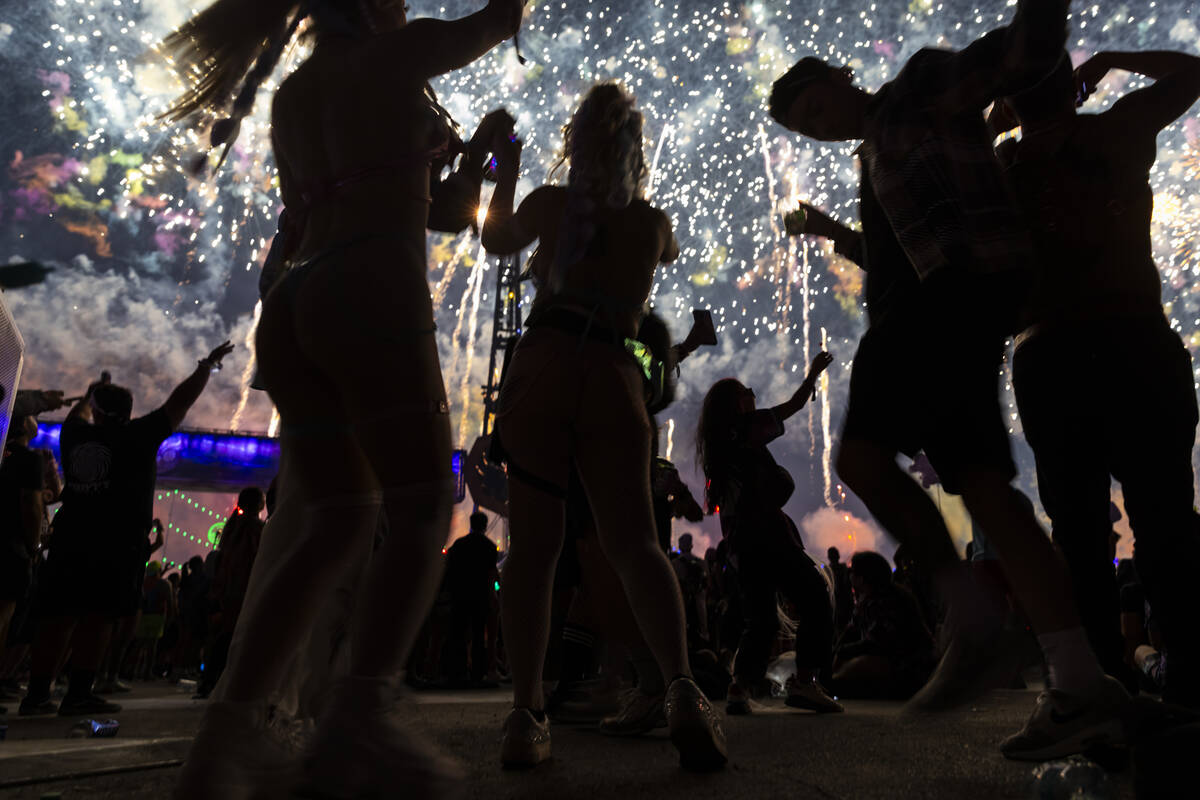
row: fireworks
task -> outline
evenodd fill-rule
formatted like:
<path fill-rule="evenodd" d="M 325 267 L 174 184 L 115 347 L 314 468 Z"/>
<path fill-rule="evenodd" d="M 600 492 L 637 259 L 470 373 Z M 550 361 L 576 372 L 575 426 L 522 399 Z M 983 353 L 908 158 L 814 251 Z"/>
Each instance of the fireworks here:
<path fill-rule="evenodd" d="M 790 431 L 778 454 L 794 474 L 813 477 L 804 505 L 835 501 L 829 464 L 831 429 L 844 403 L 848 363 L 863 324 L 857 274 L 825 248 L 786 238 L 781 217 L 803 198 L 846 222 L 855 222 L 857 174 L 850 145 L 827 145 L 793 136 L 768 118 L 764 105 L 771 81 L 802 55 L 813 54 L 853 66 L 858 83 L 874 90 L 891 77 L 917 48 L 930 45 L 961 46 L 1011 16 L 1011 3 L 843 0 L 823 6 L 775 1 L 686 3 L 638 0 L 531 2 L 521 40 L 530 64 L 521 67 L 510 44 L 498 48 L 466 69 L 434 81 L 442 102 L 469 132 L 487 110 L 504 105 L 514 116 L 525 145 L 518 199 L 543 180 L 560 144 L 560 129 L 584 91 L 596 80 L 618 79 L 639 95 L 652 169 L 648 193 L 673 219 L 682 257 L 658 273 L 652 301 L 681 337 L 692 307 L 711 308 L 723 344 L 716 353 L 699 352 L 685 368 L 674 418 L 690 428 L 704 388 L 732 372 L 764 396 L 788 397 L 813 353 L 814 324 L 838 360 L 820 390 L 820 423 Z M 201 134 L 155 121 L 181 89 L 166 69 L 143 56 L 191 11 L 181 0 L 56 0 L 0 10 L 0 47 L 14 91 L 5 99 L 9 172 L 0 201 L 4 255 L 66 262 L 81 252 L 103 269 L 131 271 L 129 294 L 175 320 L 180 331 L 196 328 L 197 315 L 220 311 L 227 329 L 247 324 L 254 307 L 257 266 L 273 233 L 280 204 L 268 139 L 269 95 L 306 53 L 295 44 L 263 90 L 224 168 L 202 181 L 188 177 L 185 166 L 201 149 Z M 437 310 L 440 344 L 461 441 L 470 443 L 480 411 L 478 395 L 491 323 L 477 314 L 494 289 L 495 269 L 469 235 L 429 235 L 429 279 Z M 1156 246 L 1172 321 L 1190 336 L 1200 323 L 1194 239 L 1200 224 L 1200 170 L 1193 144 L 1200 126 L 1189 118 L 1160 138 L 1160 161 L 1154 173 Z M 1188 1 L 1166 0 L 1135 16 L 1126 8 L 1076 5 L 1071 46 L 1077 61 L 1098 49 L 1194 49 L 1199 38 Z M 413 2 L 413 15 L 453 18 L 475 11 L 482 3 L 454 1 L 438 6 Z M 249 428 L 266 429 L 268 408 L 241 405 L 237 422 Z M 1092 106 L 1100 110 L 1128 87 L 1120 74 L 1105 82 Z M 221 421 L 238 402 L 240 387 L 229 387 L 232 398 Z"/>

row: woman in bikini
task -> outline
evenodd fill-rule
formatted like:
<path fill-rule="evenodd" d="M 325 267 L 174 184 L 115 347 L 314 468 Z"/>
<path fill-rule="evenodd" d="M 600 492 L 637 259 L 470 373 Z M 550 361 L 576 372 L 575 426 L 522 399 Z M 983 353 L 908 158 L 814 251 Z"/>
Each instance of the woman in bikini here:
<path fill-rule="evenodd" d="M 176 119 L 233 109 L 213 126 L 212 144 L 230 146 L 262 83 L 304 18 L 316 34 L 312 55 L 282 84 L 272 103 L 272 140 L 288 222 L 290 268 L 265 298 L 257 339 L 260 377 L 280 413 L 283 456 L 278 510 L 268 526 L 256 564 L 224 676 L 206 713 L 179 784 L 179 797 L 242 797 L 266 783 L 320 797 L 430 796 L 452 781 L 452 770 L 391 716 L 399 671 L 430 604 L 440 577 L 439 552 L 447 537 L 452 500 L 451 431 L 434 333 L 434 314 L 427 282 L 425 231 L 430 215 L 431 165 L 446 157 L 453 135 L 426 87 L 430 78 L 466 66 L 518 30 L 524 0 L 491 0 L 483 11 L 455 21 L 419 20 L 406 25 L 405 7 L 396 0 L 217 0 L 164 42 L 180 72 L 196 81 L 170 114 Z M 275 734 L 270 702 L 320 608 L 345 571 L 365 560 L 382 510 L 392 530 L 361 583 L 351 634 L 350 674 L 332 684 L 299 778 L 288 779 L 296 760 Z"/>
<path fill-rule="evenodd" d="M 501 758 L 506 766 L 532 766 L 550 757 L 550 732 L 545 716 L 541 671 L 547 644 L 553 572 L 563 542 L 565 488 L 570 467 L 575 466 L 592 508 L 601 547 L 618 575 L 668 687 L 664 703 L 672 740 L 686 769 L 706 770 L 720 767 L 726 761 L 723 724 L 691 677 L 686 651 L 684 612 L 676 578 L 656 539 L 650 484 L 651 425 L 646 409 L 647 371 L 630 354 L 639 349 L 634 341 L 658 263 L 673 261 L 679 254 L 669 218 L 640 197 L 646 171 L 642 153 L 642 119 L 630 94 L 608 82 L 592 88 L 565 129 L 563 163 L 569 163 L 568 185 L 538 187 L 512 213 L 520 144 L 497 142 L 500 173 L 484 226 L 483 243 L 493 253 L 512 254 L 539 240 L 532 267 L 539 286 L 524 334 L 506 373 L 497 415 L 497 431 L 507 457 L 511 543 L 504 569 L 502 607 L 504 637 L 514 683 L 514 708 L 504 724 Z"/>

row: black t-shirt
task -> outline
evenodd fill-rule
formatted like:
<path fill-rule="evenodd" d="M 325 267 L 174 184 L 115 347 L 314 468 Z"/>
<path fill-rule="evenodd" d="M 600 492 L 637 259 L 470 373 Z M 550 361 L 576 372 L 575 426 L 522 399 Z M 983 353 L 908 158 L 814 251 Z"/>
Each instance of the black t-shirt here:
<path fill-rule="evenodd" d="M 497 546 L 483 533 L 470 533 L 451 544 L 447 554 L 447 585 L 454 598 L 460 602 L 487 599 L 489 591 L 494 591 L 492 584 L 492 575 L 496 567 L 497 555 Z"/>
<path fill-rule="evenodd" d="M 160 409 L 123 425 L 94 425 L 71 419 L 63 424 L 61 446 L 65 483 L 61 508 L 55 518 L 53 547 L 77 550 L 108 550 L 112 547 L 144 548 L 147 532 L 152 525 L 157 451 L 173 430 L 165 412 Z"/>
<path fill-rule="evenodd" d="M 22 445 L 11 444 L 7 449 L 0 467 L 0 557 L 18 556 L 28 559 L 33 556 L 29 551 L 26 533 L 23 529 L 22 496 L 27 491 L 41 491 L 44 487 L 44 472 L 41 454 Z"/>

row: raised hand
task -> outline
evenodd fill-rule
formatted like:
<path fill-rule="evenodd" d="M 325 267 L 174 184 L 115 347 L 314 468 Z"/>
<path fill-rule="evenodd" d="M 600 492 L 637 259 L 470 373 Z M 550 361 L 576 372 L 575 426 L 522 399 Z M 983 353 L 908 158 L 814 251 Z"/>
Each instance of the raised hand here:
<path fill-rule="evenodd" d="M 834 359 L 832 355 L 826 351 L 822 351 L 814 357 L 807 377 L 815 379 L 831 365 Z"/>
<path fill-rule="evenodd" d="M 1107 74 L 1110 69 L 1106 55 L 1101 53 L 1089 58 L 1074 71 L 1077 93 L 1076 105 L 1080 106 L 1084 104 L 1096 90 L 1099 83 Z"/>
<path fill-rule="evenodd" d="M 202 362 L 206 363 L 211 367 L 219 368 L 224 358 L 232 352 L 234 345 L 227 340 L 216 347 L 206 358 L 202 359 Z"/>

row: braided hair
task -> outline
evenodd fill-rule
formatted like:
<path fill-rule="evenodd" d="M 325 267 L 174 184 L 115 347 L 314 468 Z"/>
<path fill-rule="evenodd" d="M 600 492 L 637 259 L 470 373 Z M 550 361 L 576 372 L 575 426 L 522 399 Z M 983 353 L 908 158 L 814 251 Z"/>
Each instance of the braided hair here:
<path fill-rule="evenodd" d="M 642 131 L 643 117 L 635 108 L 635 98 L 615 82 L 605 82 L 592 87 L 563 131 L 564 151 L 549 173 L 551 181 L 569 164 L 565 223 L 550 277 L 550 287 L 555 293 L 564 289 L 567 270 L 585 255 L 596 231 L 592 216 L 598 204 L 617 209 L 628 207 L 635 197 L 639 196 L 647 174 L 643 153 Z"/>
<path fill-rule="evenodd" d="M 237 138 L 242 120 L 252 111 L 260 87 L 270 77 L 303 20 L 309 17 L 319 31 L 358 37 L 369 35 L 371 27 L 365 0 L 217 0 L 163 40 L 161 48 L 176 71 L 192 85 L 160 118 L 171 121 L 189 120 L 208 114 L 220 117 L 212 124 L 209 134 L 209 147 L 223 147 L 217 168 L 223 163 Z M 202 154 L 189 166 L 194 175 L 202 173 L 207 162 L 207 154 Z"/>

